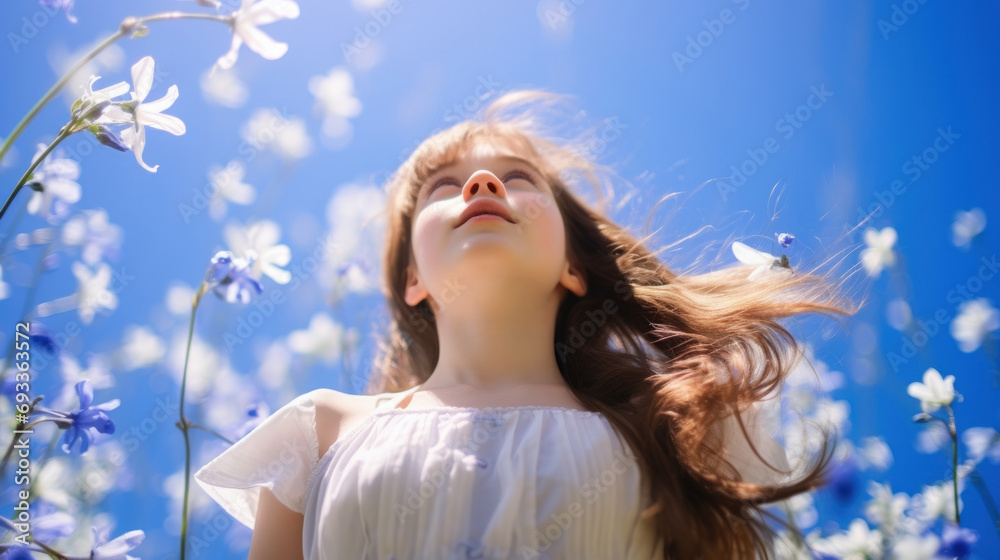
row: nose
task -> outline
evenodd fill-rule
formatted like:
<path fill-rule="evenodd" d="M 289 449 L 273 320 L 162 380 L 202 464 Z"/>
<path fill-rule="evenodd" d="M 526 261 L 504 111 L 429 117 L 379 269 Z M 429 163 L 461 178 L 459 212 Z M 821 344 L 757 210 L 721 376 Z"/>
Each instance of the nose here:
<path fill-rule="evenodd" d="M 483 169 L 472 174 L 466 183 L 463 188 L 463 199 L 467 202 L 474 196 L 482 190 L 493 194 L 501 198 L 506 198 L 506 192 L 502 182 L 490 171 Z"/>

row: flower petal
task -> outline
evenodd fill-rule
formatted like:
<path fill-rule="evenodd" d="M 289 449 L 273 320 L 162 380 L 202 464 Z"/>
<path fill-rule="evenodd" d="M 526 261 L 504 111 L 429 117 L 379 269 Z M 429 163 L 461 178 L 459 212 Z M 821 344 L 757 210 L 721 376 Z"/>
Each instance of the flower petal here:
<path fill-rule="evenodd" d="M 155 63 L 152 57 L 146 56 L 141 59 L 132 66 L 132 76 L 136 97 L 141 103 L 150 91 L 154 76 L 154 69 Z"/>
<path fill-rule="evenodd" d="M 241 18 L 253 25 L 261 25 L 274 22 L 280 19 L 294 19 L 299 17 L 300 13 L 300 9 L 297 3 L 291 0 L 263 0 L 255 4 L 245 11 Z"/>
<path fill-rule="evenodd" d="M 267 60 L 275 60 L 283 56 L 288 51 L 288 44 L 276 41 L 262 31 L 252 25 L 240 25 L 238 22 L 236 27 L 238 35 L 241 35 L 249 49 L 255 52 Z"/>
<path fill-rule="evenodd" d="M 145 141 L 145 135 L 144 126 L 140 123 L 137 122 L 131 147 L 135 155 L 137 162 L 145 169 L 151 172 L 156 172 L 158 165 L 151 167 L 146 164 L 143 160 L 142 157 Z"/>
<path fill-rule="evenodd" d="M 219 58 L 215 65 L 222 69 L 228 69 L 232 67 L 236 61 L 238 56 L 238 51 L 243 42 L 242 38 L 239 34 L 234 32 L 233 37 L 229 51 Z"/>
<path fill-rule="evenodd" d="M 146 102 L 141 105 L 142 109 L 146 112 L 161 112 L 171 106 L 178 97 L 178 89 L 176 85 L 171 85 L 168 89 L 168 93 L 158 100 Z"/>
<path fill-rule="evenodd" d="M 140 121 L 145 125 L 162 130 L 166 131 L 174 135 L 183 135 L 186 131 L 186 125 L 177 117 L 156 112 L 148 113 L 144 111 L 140 108 Z"/>

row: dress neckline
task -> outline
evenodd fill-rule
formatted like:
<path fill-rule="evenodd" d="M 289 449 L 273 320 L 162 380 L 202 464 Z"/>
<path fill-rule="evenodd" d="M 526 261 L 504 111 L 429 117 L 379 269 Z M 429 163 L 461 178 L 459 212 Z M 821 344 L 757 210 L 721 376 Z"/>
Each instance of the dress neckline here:
<path fill-rule="evenodd" d="M 370 416 L 423 411 L 445 413 L 470 412 L 485 414 L 505 414 L 516 411 L 541 411 L 546 410 L 560 412 L 578 413 L 587 416 L 597 414 L 592 411 L 557 405 L 524 405 L 475 407 L 469 406 L 437 405 L 428 407 L 412 408 L 397 408 L 397 405 L 418 390 L 424 384 L 419 384 L 413 387 L 395 393 L 386 401 L 376 407 Z"/>

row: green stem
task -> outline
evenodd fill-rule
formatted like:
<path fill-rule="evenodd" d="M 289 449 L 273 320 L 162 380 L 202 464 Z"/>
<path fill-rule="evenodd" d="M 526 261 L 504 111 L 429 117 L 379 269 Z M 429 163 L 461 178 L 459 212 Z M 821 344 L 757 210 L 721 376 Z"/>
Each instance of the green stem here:
<path fill-rule="evenodd" d="M 217 437 L 231 445 L 235 443 L 228 438 L 221 434 L 216 431 L 204 426 L 194 423 L 189 423 L 190 428 L 199 429 Z"/>
<path fill-rule="evenodd" d="M 52 151 L 55 147 L 72 133 L 72 122 L 63 128 L 55 139 L 35 160 L 28 168 L 21 178 L 12 192 L 7 199 L 0 211 L 0 221 L 3 217 L 12 202 L 31 176 L 34 171 Z"/>
<path fill-rule="evenodd" d="M 16 139 L 44 106 L 50 102 L 72 77 L 75 73 L 109 46 L 130 33 L 139 26 L 150 22 L 177 19 L 204 19 L 220 21 L 229 24 L 232 20 L 231 16 L 220 16 L 208 14 L 188 13 L 173 11 L 140 18 L 126 18 L 118 30 L 95 47 L 89 52 L 70 70 L 59 79 L 36 103 L 15 127 L 13 131 L 5 138 L 0 148 L 0 161 Z"/>
<path fill-rule="evenodd" d="M 180 544 L 180 560 L 184 560 L 186 551 L 187 515 L 190 481 L 190 465 L 191 459 L 189 429 L 193 425 L 184 418 L 184 409 L 187 373 L 194 327 L 196 312 L 202 296 L 206 293 L 208 284 L 203 280 L 199 289 L 193 299 L 185 357 L 180 394 L 180 420 L 177 425 L 183 433 L 185 445 L 185 471 L 184 492 L 182 510 L 182 520 Z"/>
<path fill-rule="evenodd" d="M 945 407 L 949 416 L 948 430 L 952 440 L 952 455 L 953 477 L 953 490 L 955 513 L 955 519 L 956 527 L 960 525 L 959 501 L 958 480 L 957 468 L 958 460 L 958 455 L 957 432 L 955 416 L 950 405 Z"/>
<path fill-rule="evenodd" d="M 40 256 L 36 265 L 32 282 L 29 285 L 29 290 L 26 296 L 21 316 L 24 323 L 28 323 L 30 319 L 29 313 L 31 310 L 33 300 L 39 283 L 39 279 L 44 269 L 44 261 L 54 246 L 55 241 L 53 240 L 45 248 Z M 14 354 L 13 350 L 7 354 L 4 360 L 3 368 L 0 372 L 0 384 L 6 379 L 6 372 L 10 369 Z M 61 228 L 59 234 L 54 237 L 55 240 L 61 237 Z M 15 343 L 12 340 L 11 345 Z"/>

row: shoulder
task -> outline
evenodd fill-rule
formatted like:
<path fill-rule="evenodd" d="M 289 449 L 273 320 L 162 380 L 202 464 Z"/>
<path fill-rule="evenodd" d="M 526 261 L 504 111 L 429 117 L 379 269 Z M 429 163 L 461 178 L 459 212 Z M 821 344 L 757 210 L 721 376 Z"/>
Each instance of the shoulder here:
<path fill-rule="evenodd" d="M 315 412 L 315 425 L 316 435 L 319 446 L 319 457 L 321 458 L 333 443 L 337 441 L 340 435 L 348 432 L 354 425 L 362 420 L 374 410 L 374 396 L 366 395 L 355 395 L 327 388 L 319 388 L 304 394 L 299 399 L 307 399 L 312 402 Z"/>

